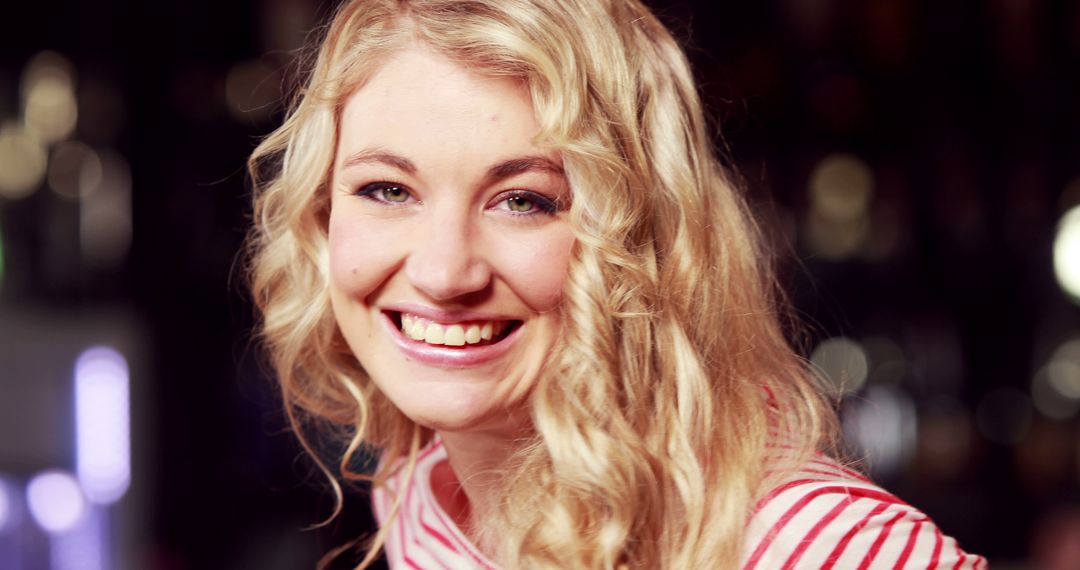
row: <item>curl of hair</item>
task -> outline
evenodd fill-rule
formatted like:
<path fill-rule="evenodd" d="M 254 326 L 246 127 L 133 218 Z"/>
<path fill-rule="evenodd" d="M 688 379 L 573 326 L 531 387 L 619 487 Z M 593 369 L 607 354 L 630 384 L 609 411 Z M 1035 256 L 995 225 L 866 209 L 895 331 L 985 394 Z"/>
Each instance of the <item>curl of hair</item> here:
<path fill-rule="evenodd" d="M 470 68 L 527 81 L 540 128 L 537 142 L 560 151 L 574 198 L 569 216 L 577 241 L 563 297 L 563 338 L 529 398 L 535 431 L 506 468 L 499 521 L 485 521 L 478 538 L 508 568 L 703 568 L 735 566 L 741 553 L 743 530 L 757 498 L 814 452 L 833 443 L 833 415 L 812 374 L 783 338 L 779 300 L 761 239 L 740 193 L 716 158 L 688 61 L 665 27 L 638 0 L 356 0 L 343 3 L 325 32 L 317 55 L 283 125 L 260 144 L 248 162 L 255 189 L 254 228 L 249 237 L 251 287 L 262 318 L 262 338 L 277 372 L 290 418 L 306 448 L 305 425 L 310 418 L 347 429 L 350 444 L 337 470 L 345 480 L 366 478 L 347 469 L 360 446 L 370 446 L 383 456 L 371 482 L 380 486 L 398 469 L 412 470 L 418 449 L 432 435 L 401 414 L 374 386 L 342 340 L 329 305 L 327 229 L 330 175 L 342 105 L 390 53 L 417 41 Z M 386 538 L 382 530 L 370 542 L 365 567 Z"/>

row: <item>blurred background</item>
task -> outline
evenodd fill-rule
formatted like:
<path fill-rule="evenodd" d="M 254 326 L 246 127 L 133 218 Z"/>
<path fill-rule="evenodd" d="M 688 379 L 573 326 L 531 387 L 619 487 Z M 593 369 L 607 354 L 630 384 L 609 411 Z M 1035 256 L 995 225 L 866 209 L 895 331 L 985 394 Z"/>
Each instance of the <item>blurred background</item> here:
<path fill-rule="evenodd" d="M 738 170 L 780 256 L 781 279 L 808 330 L 796 339 L 831 379 L 849 444 L 877 480 L 933 517 L 968 550 L 988 555 L 995 568 L 1080 568 L 1080 27 L 1078 2 L 1061 0 L 777 0 L 693 3 L 655 0 L 649 3 L 687 44 L 714 121 L 723 134 L 716 142 Z M 103 569 L 304 568 L 370 525 L 364 497 L 350 494 L 345 516 L 320 529 L 307 529 L 332 512 L 332 495 L 288 433 L 273 383 L 251 339 L 252 309 L 243 289 L 240 250 L 250 209 L 243 161 L 280 119 L 294 55 L 334 5 L 312 0 L 25 2 L 0 3 L 0 569 Z"/>

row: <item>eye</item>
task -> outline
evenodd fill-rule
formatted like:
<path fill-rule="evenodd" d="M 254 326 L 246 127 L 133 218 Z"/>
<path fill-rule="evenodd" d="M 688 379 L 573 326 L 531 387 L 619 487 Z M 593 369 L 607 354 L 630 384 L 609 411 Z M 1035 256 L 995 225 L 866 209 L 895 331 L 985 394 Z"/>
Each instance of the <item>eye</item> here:
<path fill-rule="evenodd" d="M 522 196 L 515 196 L 507 199 L 508 208 L 512 211 L 519 212 L 528 212 L 532 210 L 536 207 L 532 201 Z"/>
<path fill-rule="evenodd" d="M 373 200 L 379 202 L 391 204 L 402 204 L 408 201 L 412 197 L 410 192 L 404 185 L 388 182 L 378 182 L 365 185 L 358 190 L 356 194 Z"/>
<path fill-rule="evenodd" d="M 513 190 L 501 194 L 495 198 L 494 208 L 507 211 L 514 215 L 530 216 L 544 214 L 553 214 L 559 209 L 556 201 L 545 197 L 537 193 L 525 190 Z"/>

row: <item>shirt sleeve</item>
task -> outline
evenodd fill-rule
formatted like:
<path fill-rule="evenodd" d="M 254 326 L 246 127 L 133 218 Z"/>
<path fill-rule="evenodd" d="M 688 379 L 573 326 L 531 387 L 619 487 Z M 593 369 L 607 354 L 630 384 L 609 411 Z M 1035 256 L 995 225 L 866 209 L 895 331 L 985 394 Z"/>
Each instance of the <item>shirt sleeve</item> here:
<path fill-rule="evenodd" d="M 747 539 L 742 570 L 803 569 L 917 569 L 984 570 L 987 565 L 985 558 L 964 552 L 954 539 L 942 533 L 926 515 L 857 474 L 836 469 L 836 473 L 805 473 L 772 491 L 760 501 L 747 529 Z"/>

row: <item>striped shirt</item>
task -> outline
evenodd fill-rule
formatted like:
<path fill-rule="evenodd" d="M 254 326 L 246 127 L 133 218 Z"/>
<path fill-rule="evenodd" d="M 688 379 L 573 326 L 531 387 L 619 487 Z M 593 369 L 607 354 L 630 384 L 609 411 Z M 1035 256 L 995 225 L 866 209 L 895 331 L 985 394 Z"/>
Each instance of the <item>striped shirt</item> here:
<path fill-rule="evenodd" d="M 794 478 L 768 493 L 757 505 L 749 523 L 741 570 L 804 569 L 921 569 L 986 570 L 986 559 L 963 552 L 953 538 L 943 535 L 931 520 L 924 514 L 870 482 L 863 476 L 823 457 L 812 461 Z M 374 513 L 380 524 L 385 524 L 392 504 L 390 492 L 403 494 L 398 517 L 391 523 L 385 549 L 390 567 L 415 570 L 458 569 L 497 569 L 496 565 L 481 553 L 441 508 L 430 485 L 432 470 L 448 457 L 438 437 L 420 452 L 412 479 L 404 481 L 404 471 L 373 492 Z"/>

